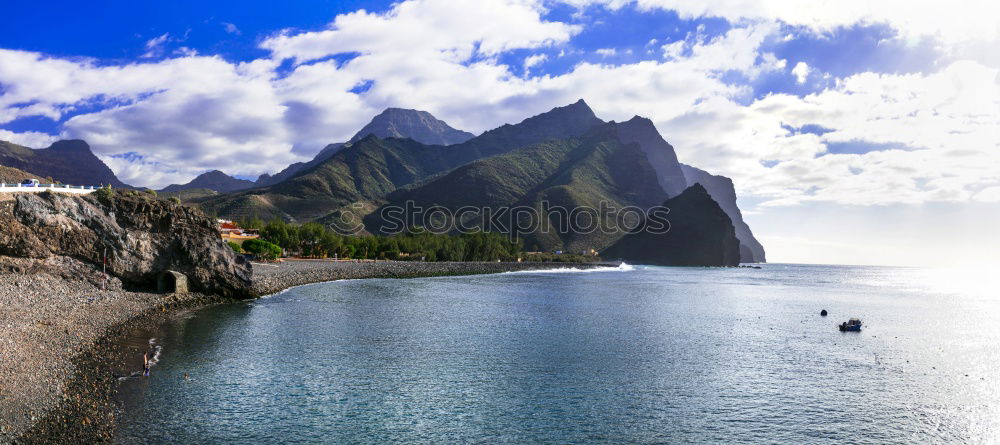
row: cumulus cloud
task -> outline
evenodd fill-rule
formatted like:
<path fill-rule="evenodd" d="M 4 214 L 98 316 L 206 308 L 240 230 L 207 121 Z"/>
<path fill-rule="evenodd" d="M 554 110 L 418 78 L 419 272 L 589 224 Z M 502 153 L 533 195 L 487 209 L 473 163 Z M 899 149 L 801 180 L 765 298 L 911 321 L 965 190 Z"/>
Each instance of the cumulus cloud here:
<path fill-rule="evenodd" d="M 795 76 L 797 83 L 801 84 L 805 83 L 808 78 L 809 74 L 811 70 L 809 66 L 804 62 L 799 62 L 795 65 L 791 71 L 791 73 Z"/>
<path fill-rule="evenodd" d="M 465 61 L 475 55 L 490 57 L 514 48 L 535 48 L 564 42 L 581 29 L 575 25 L 542 20 L 543 7 L 537 2 L 514 0 L 481 0 L 472 5 L 462 0 L 411 0 L 395 4 L 386 14 L 370 13 L 364 10 L 337 16 L 327 30 L 294 34 L 286 31 L 263 42 L 262 47 L 271 50 L 276 59 L 295 59 L 300 63 L 342 53 L 387 54 L 440 58 L 443 54 L 447 60 L 457 62 Z"/>
<path fill-rule="evenodd" d="M 525 58 L 523 63 L 523 67 L 526 75 L 528 75 L 531 68 L 540 64 L 547 60 L 548 56 L 545 54 L 535 54 Z"/>
<path fill-rule="evenodd" d="M 0 129 L 0 140 L 10 142 L 27 147 L 36 148 L 44 148 L 50 145 L 59 138 L 45 133 L 37 132 L 16 132 Z"/>

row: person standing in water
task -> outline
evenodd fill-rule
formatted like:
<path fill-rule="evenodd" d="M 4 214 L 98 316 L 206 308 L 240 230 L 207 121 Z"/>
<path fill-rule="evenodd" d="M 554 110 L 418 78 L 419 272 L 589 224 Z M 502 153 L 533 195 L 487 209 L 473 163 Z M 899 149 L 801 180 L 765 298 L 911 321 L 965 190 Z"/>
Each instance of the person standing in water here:
<path fill-rule="evenodd" d="M 150 369 L 149 356 L 148 358 L 149 352 L 150 351 L 145 351 L 144 354 L 143 358 L 144 362 L 143 369 L 143 376 L 149 376 Z"/>

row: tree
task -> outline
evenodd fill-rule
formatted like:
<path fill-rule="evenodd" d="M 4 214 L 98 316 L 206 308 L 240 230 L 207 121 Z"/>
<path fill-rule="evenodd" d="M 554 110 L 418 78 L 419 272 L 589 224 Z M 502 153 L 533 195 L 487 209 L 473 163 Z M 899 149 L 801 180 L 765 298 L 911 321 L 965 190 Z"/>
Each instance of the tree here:
<path fill-rule="evenodd" d="M 261 239 L 251 239 L 244 241 L 243 246 L 242 245 L 243 250 L 256 256 L 256 257 L 268 260 L 274 260 L 281 256 L 282 250 L 279 246 Z"/>

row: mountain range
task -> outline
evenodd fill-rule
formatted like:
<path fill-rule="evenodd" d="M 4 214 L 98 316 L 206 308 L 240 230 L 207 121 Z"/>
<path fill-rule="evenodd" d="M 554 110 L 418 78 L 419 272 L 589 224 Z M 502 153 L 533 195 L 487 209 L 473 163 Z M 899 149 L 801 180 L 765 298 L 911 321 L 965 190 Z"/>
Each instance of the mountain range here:
<path fill-rule="evenodd" d="M 664 202 L 675 206 L 669 219 L 679 227 L 690 227 L 685 221 L 712 221 L 716 228 L 720 211 L 733 231 L 738 262 L 764 262 L 765 251 L 741 216 L 732 180 L 680 163 L 672 146 L 666 142 L 649 119 L 637 116 L 625 122 L 604 122 L 583 100 L 510 124 L 506 124 L 477 136 L 455 129 L 424 111 L 391 108 L 378 115 L 347 142 L 329 144 L 310 161 L 293 164 L 273 175 L 262 175 L 255 181 L 233 178 L 220 171 L 206 172 L 183 186 L 175 184 L 161 190 L 215 214 L 231 218 L 280 218 L 294 222 L 317 221 L 330 224 L 350 219 L 364 221 L 363 231 L 378 233 L 385 231 L 382 210 L 409 202 L 422 206 L 439 206 L 455 210 L 464 206 L 533 208 L 542 216 L 541 226 L 559 226 L 565 217 L 545 211 L 554 208 L 597 207 L 602 202 L 619 208 L 629 206 L 647 208 Z M 69 183 L 105 183 L 125 187 L 103 163 L 92 154 L 84 141 L 60 141 L 45 149 L 37 150 L 0 142 L 0 165 L 18 168 Z M 617 255 L 645 244 L 643 235 L 618 233 L 565 233 L 539 230 L 520 234 L 529 250 L 604 251 Z M 730 265 L 730 242 L 694 236 L 715 254 L 703 256 Z M 685 246 L 681 229 L 651 245 Z M 679 252 L 660 252 L 661 264 L 699 263 L 683 259 Z M 480 217 L 462 221 L 465 227 L 484 227 L 487 221 Z"/>

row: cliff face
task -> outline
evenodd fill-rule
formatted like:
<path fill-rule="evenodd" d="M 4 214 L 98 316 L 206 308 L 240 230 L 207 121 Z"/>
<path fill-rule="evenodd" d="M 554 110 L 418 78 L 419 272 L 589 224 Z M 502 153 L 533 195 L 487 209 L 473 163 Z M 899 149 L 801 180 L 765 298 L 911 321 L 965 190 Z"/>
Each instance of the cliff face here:
<path fill-rule="evenodd" d="M 252 296 L 250 264 L 236 254 L 221 240 L 214 221 L 196 209 L 139 196 L 124 196 L 120 190 L 113 196 L 78 196 L 54 193 L 22 193 L 0 204 L 0 270 L 18 273 L 44 272 L 68 278 L 83 279 L 98 284 L 104 280 L 101 270 L 106 257 L 107 272 L 128 288 L 153 289 L 158 278 L 164 271 L 173 270 L 187 275 L 190 290 L 233 298 L 247 298 Z"/>
<path fill-rule="evenodd" d="M 667 219 L 670 224 L 669 232 L 658 234 L 642 231 L 628 234 L 600 253 L 602 257 L 608 259 L 621 259 L 633 263 L 672 266 L 737 266 L 740 261 L 740 244 L 736 236 L 731 220 L 700 184 L 694 184 L 679 195 L 664 202 L 663 206 L 670 209 Z"/>
<path fill-rule="evenodd" d="M 713 175 L 705 171 L 685 164 L 680 165 L 688 185 L 701 184 L 731 219 L 737 236 L 740 241 L 740 261 L 746 263 L 762 263 L 766 262 L 765 250 L 761 243 L 756 239 L 748 224 L 744 220 L 742 214 L 737 204 L 737 197 L 734 185 L 730 178 L 718 175 Z"/>

